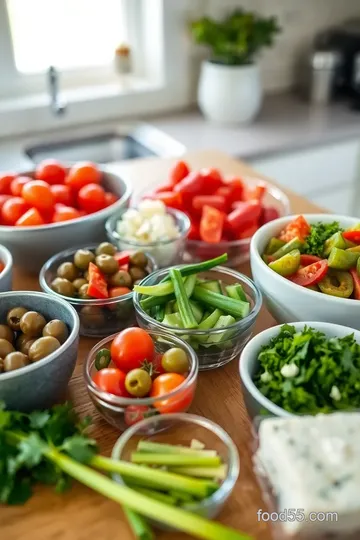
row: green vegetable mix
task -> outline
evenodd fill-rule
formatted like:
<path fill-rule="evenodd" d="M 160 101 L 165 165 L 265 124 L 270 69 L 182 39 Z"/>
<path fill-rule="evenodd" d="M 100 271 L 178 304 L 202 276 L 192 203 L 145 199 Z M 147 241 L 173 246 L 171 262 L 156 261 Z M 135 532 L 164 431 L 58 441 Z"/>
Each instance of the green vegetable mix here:
<path fill-rule="evenodd" d="M 327 224 L 321 222 L 317 224 L 311 225 L 310 235 L 306 239 L 306 243 L 303 250 L 303 253 L 320 257 L 324 256 L 323 255 L 325 242 L 333 235 L 338 232 L 342 232 L 344 230 L 340 227 L 339 222 L 334 221 L 334 222 Z"/>

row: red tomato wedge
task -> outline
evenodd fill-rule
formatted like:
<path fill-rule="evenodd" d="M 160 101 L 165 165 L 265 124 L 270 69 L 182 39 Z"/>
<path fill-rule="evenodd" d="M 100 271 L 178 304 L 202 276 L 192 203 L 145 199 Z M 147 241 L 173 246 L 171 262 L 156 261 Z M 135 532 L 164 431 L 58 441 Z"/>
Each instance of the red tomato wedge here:
<path fill-rule="evenodd" d="M 211 243 L 217 243 L 220 241 L 222 234 L 225 218 L 225 214 L 217 209 L 210 206 L 205 205 L 203 208 L 202 215 L 200 223 L 200 236 L 203 241 Z"/>
<path fill-rule="evenodd" d="M 200 172 L 192 172 L 187 176 L 180 182 L 174 186 L 174 193 L 180 193 L 184 195 L 200 195 L 204 194 L 204 190 L 206 179 Z"/>
<path fill-rule="evenodd" d="M 203 179 L 203 192 L 199 195 L 211 195 L 215 193 L 217 189 L 223 185 L 223 181 L 222 177 L 220 173 L 217 169 L 212 168 L 208 169 L 201 169 L 200 174 Z"/>
<path fill-rule="evenodd" d="M 342 233 L 343 238 L 349 241 L 353 242 L 357 244 L 360 244 L 360 230 L 354 230 L 352 231 L 346 231 Z"/>
<path fill-rule="evenodd" d="M 302 254 L 300 257 L 300 265 L 305 267 L 313 264 L 322 260 L 321 258 L 313 255 Z"/>
<path fill-rule="evenodd" d="M 226 227 L 235 233 L 241 233 L 244 229 L 249 227 L 249 221 L 251 226 L 253 226 L 254 222 L 259 219 L 261 212 L 261 204 L 257 201 L 249 201 L 247 202 L 236 202 L 236 208 L 226 217 Z"/>
<path fill-rule="evenodd" d="M 185 177 L 187 177 L 190 172 L 190 169 L 186 162 L 182 161 L 178 161 L 173 167 L 170 171 L 169 176 L 169 181 L 170 185 L 174 186 L 175 185 L 182 181 Z"/>
<path fill-rule="evenodd" d="M 101 299 L 108 298 L 108 291 L 106 279 L 96 265 L 90 262 L 88 268 L 89 274 L 89 278 L 88 295 L 92 297 L 97 299 Z"/>
<path fill-rule="evenodd" d="M 270 208 L 263 208 L 262 213 L 260 219 L 260 225 L 265 224 L 276 219 L 280 217 L 280 215 L 277 209 L 272 207 L 268 207 Z"/>
<path fill-rule="evenodd" d="M 123 252 L 119 252 L 115 253 L 114 257 L 117 262 L 118 262 L 119 266 L 121 266 L 129 263 L 130 259 L 130 252 L 126 251 L 121 251 Z"/>
<path fill-rule="evenodd" d="M 301 286 L 306 287 L 316 284 L 322 280 L 326 274 L 328 270 L 328 260 L 324 259 L 309 265 L 299 270 L 292 276 L 288 279 L 294 283 Z"/>
<path fill-rule="evenodd" d="M 201 211 L 205 205 L 210 206 L 217 209 L 221 211 L 225 211 L 226 207 L 226 201 L 223 196 L 215 195 L 198 195 L 193 198 L 192 204 L 194 209 Z"/>
<path fill-rule="evenodd" d="M 356 269 L 354 268 L 353 268 L 349 270 L 349 271 L 353 279 L 354 287 L 354 298 L 358 300 L 360 300 L 360 277 L 358 274 Z"/>
<path fill-rule="evenodd" d="M 5 266 L 3 262 L 0 261 L 0 273 L 4 270 Z"/>
<path fill-rule="evenodd" d="M 304 241 L 310 232 L 310 226 L 303 216 L 301 215 L 296 218 L 296 219 L 289 223 L 279 235 L 279 239 L 287 243 L 294 238 L 298 237 L 300 240 Z"/>
<path fill-rule="evenodd" d="M 266 188 L 265 184 L 259 183 L 255 188 L 251 188 L 246 191 L 246 196 L 247 200 L 256 200 L 260 202 L 261 202 L 266 192 Z"/>
<path fill-rule="evenodd" d="M 166 206 L 175 209 L 182 210 L 183 206 L 183 204 L 182 197 L 180 193 L 176 193 L 173 191 L 167 191 L 165 192 L 160 192 L 144 197 L 145 198 L 150 198 L 154 200 L 159 200 L 163 202 Z"/>

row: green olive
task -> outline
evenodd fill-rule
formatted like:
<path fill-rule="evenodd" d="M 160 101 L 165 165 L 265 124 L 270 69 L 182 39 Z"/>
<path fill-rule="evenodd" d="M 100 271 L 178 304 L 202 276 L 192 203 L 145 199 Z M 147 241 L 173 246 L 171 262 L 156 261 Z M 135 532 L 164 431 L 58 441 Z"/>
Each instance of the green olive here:
<path fill-rule="evenodd" d="M 28 350 L 32 343 L 36 339 L 31 336 L 24 334 L 20 334 L 16 341 L 16 349 L 26 355 L 28 355 Z"/>
<path fill-rule="evenodd" d="M 120 287 L 126 287 L 131 288 L 132 286 L 132 279 L 129 273 L 125 271 L 121 270 L 119 270 L 114 274 L 110 276 L 108 281 L 111 286 Z"/>
<path fill-rule="evenodd" d="M 43 337 L 51 336 L 57 339 L 61 344 L 65 342 L 68 337 L 69 333 L 68 329 L 66 325 L 63 321 L 57 319 L 53 319 L 47 323 L 43 329 L 42 333 Z"/>
<path fill-rule="evenodd" d="M 95 263 L 100 270 L 101 271 L 106 274 L 113 274 L 117 272 L 119 268 L 119 263 L 115 260 L 113 256 L 105 254 L 101 254 L 101 255 L 96 256 Z"/>
<path fill-rule="evenodd" d="M 8 341 L 11 343 L 13 343 L 14 339 L 14 333 L 9 326 L 4 324 L 0 324 L 0 338 Z"/>
<path fill-rule="evenodd" d="M 10 353 L 15 351 L 15 349 L 12 344 L 8 341 L 4 339 L 1 338 L 0 341 L 0 358 L 4 358 Z"/>
<path fill-rule="evenodd" d="M 79 270 L 75 265 L 74 263 L 70 262 L 64 262 L 58 267 L 57 272 L 57 276 L 63 278 L 64 278 L 70 281 L 74 281 L 79 275 Z"/>
<path fill-rule="evenodd" d="M 141 268 L 137 267 L 134 266 L 129 269 L 129 273 L 131 277 L 132 281 L 136 281 L 141 280 L 147 275 L 147 272 Z"/>
<path fill-rule="evenodd" d="M 89 285 L 86 281 L 86 283 L 82 285 L 78 291 L 78 294 L 80 298 L 85 299 L 89 299 L 90 297 L 88 294 L 88 289 Z"/>
<path fill-rule="evenodd" d="M 130 265 L 145 269 L 148 263 L 148 258 L 143 252 L 139 251 L 137 252 L 136 252 L 130 256 Z"/>
<path fill-rule="evenodd" d="M 57 293 L 62 295 L 65 296 L 73 297 L 75 293 L 75 288 L 72 282 L 64 278 L 63 278 L 58 277 L 53 280 L 51 284 L 51 288 Z"/>
<path fill-rule="evenodd" d="M 113 256 L 116 252 L 117 251 L 115 246 L 112 244 L 108 242 L 102 242 L 96 249 L 96 256 L 104 254 Z"/>
<path fill-rule="evenodd" d="M 35 311 L 29 311 L 23 315 L 20 321 L 20 328 L 23 333 L 31 337 L 37 337 L 41 335 L 44 328 L 46 324 L 46 319 L 39 313 Z"/>
<path fill-rule="evenodd" d="M 97 370 L 100 370 L 108 367 L 111 361 L 111 354 L 109 350 L 105 348 L 98 351 L 95 358 L 95 366 Z"/>
<path fill-rule="evenodd" d="M 125 380 L 125 386 L 128 393 L 136 397 L 144 397 L 150 392 L 152 384 L 152 380 L 148 372 L 142 369 L 138 368 L 134 369 L 127 373 Z"/>
<path fill-rule="evenodd" d="M 41 337 L 34 342 L 31 346 L 29 350 L 29 358 L 31 362 L 35 362 L 40 360 L 51 354 L 53 352 L 57 350 L 61 345 L 59 341 L 55 338 L 51 336 Z"/>
<path fill-rule="evenodd" d="M 19 331 L 20 329 L 20 320 L 23 315 L 28 311 L 26 308 L 22 307 L 16 307 L 12 309 L 7 313 L 7 323 L 10 328 L 15 331 Z"/>
<path fill-rule="evenodd" d="M 184 350 L 180 348 L 175 347 L 166 351 L 163 356 L 161 362 L 163 369 L 167 372 L 182 374 L 188 372 L 189 368 L 189 363 L 187 355 Z"/>
<path fill-rule="evenodd" d="M 105 316 L 103 312 L 102 308 L 95 306 L 84 306 L 80 312 L 80 319 L 83 326 L 95 329 L 102 328 L 105 324 Z"/>
<path fill-rule="evenodd" d="M 4 362 L 4 371 L 7 372 L 15 370 L 23 367 L 29 364 L 29 357 L 24 354 L 18 351 L 14 351 L 16 352 L 12 352 L 5 357 Z"/>
<path fill-rule="evenodd" d="M 0 358 L 0 374 L 4 372 L 4 359 Z"/>
<path fill-rule="evenodd" d="M 86 279 L 84 278 L 78 278 L 73 281 L 73 285 L 77 291 L 78 290 L 84 285 L 87 285 L 88 283 Z"/>
<path fill-rule="evenodd" d="M 81 270 L 87 270 L 88 267 L 90 262 L 94 262 L 95 258 L 94 254 L 89 250 L 83 249 L 77 250 L 74 256 L 74 265 Z"/>

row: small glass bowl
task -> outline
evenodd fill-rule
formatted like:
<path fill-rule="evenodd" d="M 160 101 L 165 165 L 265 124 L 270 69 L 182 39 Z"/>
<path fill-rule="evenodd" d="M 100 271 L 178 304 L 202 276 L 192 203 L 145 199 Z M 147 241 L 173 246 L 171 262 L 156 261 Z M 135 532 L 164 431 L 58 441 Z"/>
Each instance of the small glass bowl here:
<path fill-rule="evenodd" d="M 117 334 L 113 334 L 99 342 L 90 352 L 84 364 L 84 376 L 89 395 L 96 408 L 106 421 L 118 429 L 122 431 L 148 417 L 161 416 L 174 412 L 185 412 L 191 405 L 195 392 L 198 374 L 198 358 L 193 349 L 184 341 L 175 336 L 170 336 L 162 332 L 148 332 L 153 340 L 156 353 L 161 354 L 173 347 L 177 347 L 183 349 L 187 355 L 189 362 L 189 371 L 186 380 L 176 389 L 160 398 L 129 398 L 116 396 L 103 391 L 93 382 L 93 376 L 96 372 L 95 361 L 96 355 L 99 350 L 106 348 L 110 349 L 111 343 Z"/>
<path fill-rule="evenodd" d="M 119 250 L 144 250 L 152 256 L 160 268 L 170 266 L 182 262 L 186 242 L 186 238 L 189 232 L 191 224 L 187 215 L 180 211 L 167 208 L 167 213 L 173 217 L 180 232 L 180 236 L 175 239 L 149 243 L 142 243 L 125 239 L 117 233 L 117 223 L 122 217 L 127 208 L 109 218 L 105 225 L 109 241 L 117 246 Z"/>
<path fill-rule="evenodd" d="M 208 243 L 200 240 L 187 239 L 185 251 L 183 258 L 185 263 L 195 263 L 214 258 L 225 253 L 229 256 L 225 266 L 236 267 L 249 260 L 249 252 L 251 237 L 239 240 L 221 241 L 215 244 Z M 261 183 L 266 185 L 266 193 L 263 200 L 265 208 L 275 208 L 279 213 L 280 218 L 290 213 L 290 203 L 288 198 L 285 193 L 275 186 L 261 180 Z M 258 178 L 250 177 L 244 177 L 245 184 L 250 187 L 256 187 L 260 181 Z"/>
<path fill-rule="evenodd" d="M 211 270 L 199 273 L 199 277 L 211 280 L 221 280 L 226 286 L 237 283 L 241 284 L 250 303 L 250 312 L 247 317 L 224 329 L 209 330 L 183 329 L 168 326 L 150 317 L 143 309 L 141 305 L 142 295 L 135 291 L 133 298 L 138 325 L 148 331 L 162 331 L 172 335 L 176 335 L 189 342 L 196 351 L 199 359 L 199 371 L 218 368 L 239 357 L 240 352 L 251 337 L 254 325 L 262 304 L 262 294 L 250 278 L 230 268 L 219 266 Z M 145 286 L 158 284 L 168 273 L 168 269 L 160 269 L 145 277 L 140 285 Z M 223 337 L 215 345 L 202 344 L 200 339 L 215 335 Z"/>
<path fill-rule="evenodd" d="M 214 494 L 200 502 L 183 505 L 183 508 L 194 513 L 209 519 L 213 519 L 218 515 L 231 494 L 238 479 L 240 468 L 240 458 L 236 447 L 231 438 L 222 427 L 207 419 L 196 415 L 179 413 L 154 417 L 144 420 L 129 429 L 121 435 L 115 444 L 112 453 L 112 459 L 129 461 L 132 453 L 141 439 L 151 440 L 153 442 L 169 444 L 190 446 L 192 440 L 195 439 L 203 443 L 207 449 L 216 450 L 222 460 L 227 466 L 227 475 Z M 152 521 L 153 525 L 166 530 L 174 530 L 156 521 Z M 113 475 L 114 480 L 121 484 L 125 483 L 120 475 Z"/>
<path fill-rule="evenodd" d="M 80 319 L 80 335 L 88 337 L 103 337 L 131 326 L 136 326 L 136 321 L 135 312 L 133 304 L 133 291 L 120 297 L 105 299 L 84 299 L 68 297 L 57 293 L 52 289 L 50 285 L 52 281 L 56 276 L 57 268 L 64 262 L 72 262 L 74 257 L 75 252 L 79 249 L 87 249 L 94 251 L 98 244 L 94 244 L 89 246 L 81 246 L 63 251 L 50 258 L 43 266 L 40 271 L 39 280 L 40 285 L 43 291 L 67 301 L 74 307 L 78 314 Z M 153 258 L 146 253 L 149 261 L 147 271 L 150 273 L 158 268 Z"/>

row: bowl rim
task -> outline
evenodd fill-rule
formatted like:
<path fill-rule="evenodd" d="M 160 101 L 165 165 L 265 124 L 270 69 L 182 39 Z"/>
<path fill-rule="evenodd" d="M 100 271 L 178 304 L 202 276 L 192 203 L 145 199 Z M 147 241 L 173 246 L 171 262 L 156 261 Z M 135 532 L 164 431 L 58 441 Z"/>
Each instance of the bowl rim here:
<path fill-rule="evenodd" d="M 218 424 L 207 418 L 197 415 L 189 413 L 171 413 L 164 415 L 156 416 L 145 419 L 135 424 L 122 433 L 114 444 L 111 455 L 112 459 L 119 460 L 123 449 L 128 442 L 138 431 L 151 426 L 152 423 L 173 420 L 195 424 L 213 433 L 222 441 L 229 451 L 229 458 L 227 475 L 215 493 L 199 502 L 192 503 L 185 505 L 184 509 L 191 511 L 203 509 L 214 504 L 220 503 L 230 495 L 238 479 L 240 472 L 240 458 L 238 450 L 234 442 L 228 433 Z M 123 484 L 124 483 L 120 474 L 115 474 L 114 477 Z"/>
<path fill-rule="evenodd" d="M 85 306 L 89 305 L 94 306 L 107 306 L 117 304 L 120 302 L 124 302 L 133 298 L 134 291 L 132 290 L 128 293 L 124 295 L 112 298 L 100 299 L 91 298 L 89 299 L 84 299 L 65 296 L 58 293 L 51 288 L 46 280 L 45 276 L 50 267 L 55 263 L 57 259 L 61 259 L 73 254 L 80 249 L 85 249 L 94 250 L 100 244 L 90 244 L 85 246 L 75 246 L 59 252 L 48 259 L 41 268 L 39 274 L 39 283 L 42 289 L 46 294 L 55 296 L 73 305 L 80 306 Z M 159 269 L 154 257 L 146 252 L 144 252 L 151 263 L 153 269 L 151 273 Z"/>
<path fill-rule="evenodd" d="M 108 218 L 111 213 L 117 208 L 121 206 L 130 199 L 133 191 L 129 181 L 119 175 L 110 168 L 112 167 L 102 166 L 98 169 L 107 175 L 114 176 L 121 181 L 124 187 L 124 192 L 118 200 L 109 206 L 97 212 L 66 221 L 57 223 L 51 223 L 35 226 L 24 226 L 20 227 L 0 225 L 0 233 L 19 231 L 23 233 L 30 232 L 35 232 L 52 231 L 64 227 L 79 223 L 80 222 L 90 221 L 98 217 L 100 218 Z M 20 173 L 16 176 L 33 175 L 36 169 Z M 68 170 L 71 167 L 67 167 Z"/>
<path fill-rule="evenodd" d="M 90 372 L 91 365 L 96 354 L 100 350 L 107 347 L 121 331 L 104 338 L 93 347 L 88 354 L 83 364 L 83 373 L 88 392 L 89 390 L 98 398 L 111 405 L 123 407 L 133 405 L 144 405 L 151 406 L 160 401 L 159 397 L 147 397 L 141 398 L 116 396 L 101 390 L 93 381 Z M 162 396 L 160 400 L 174 398 L 197 381 L 199 366 L 199 361 L 196 353 L 192 347 L 186 342 L 177 336 L 170 336 L 164 332 L 154 331 L 150 331 L 144 330 L 152 337 L 159 337 L 173 342 L 171 346 L 179 346 L 185 350 L 191 362 L 190 370 L 188 375 L 185 380 L 180 385 L 170 392 Z"/>
<path fill-rule="evenodd" d="M 262 394 L 255 384 L 249 372 L 249 366 L 256 361 L 256 356 L 259 352 L 262 346 L 269 342 L 272 337 L 274 337 L 285 324 L 278 324 L 260 332 L 249 341 L 241 352 L 239 359 L 239 372 L 241 381 L 246 389 L 259 404 L 276 416 L 287 417 L 299 416 L 300 414 L 292 413 L 277 405 Z M 315 321 L 302 321 L 298 322 L 286 323 L 290 326 L 294 326 L 297 331 L 307 326 L 320 330 L 326 334 L 326 329 L 331 329 L 343 333 L 348 332 L 344 335 L 354 334 L 356 341 L 360 342 L 360 331 L 347 326 L 332 323 Z"/>
<path fill-rule="evenodd" d="M 335 214 L 321 214 L 299 213 L 276 219 L 262 226 L 254 235 L 251 240 L 250 249 L 250 259 L 259 263 L 263 271 L 270 277 L 271 276 L 278 283 L 286 286 L 292 292 L 306 295 L 313 300 L 321 298 L 327 301 L 337 303 L 343 305 L 349 305 L 350 301 L 353 305 L 360 304 L 359 300 L 348 298 L 342 298 L 318 292 L 296 284 L 273 271 L 265 262 L 260 255 L 258 245 L 261 239 L 265 238 L 269 228 L 272 228 L 275 224 L 279 224 L 279 230 L 289 222 L 301 215 L 311 224 L 317 222 L 321 222 L 325 218 L 327 222 L 336 221 L 340 222 L 349 221 L 356 223 L 360 223 L 360 218 Z"/>
<path fill-rule="evenodd" d="M 235 278 L 240 284 L 245 283 L 251 290 L 254 296 L 254 304 L 252 309 L 246 317 L 227 327 L 226 330 L 245 330 L 257 317 L 262 305 L 262 294 L 260 290 L 251 278 L 231 268 L 221 266 L 217 266 L 213 268 L 205 271 L 206 273 L 217 272 Z M 180 333 L 192 336 L 201 336 L 210 334 L 214 335 L 223 333 L 225 328 L 204 330 L 192 329 L 181 329 L 166 325 L 150 317 L 143 309 L 140 303 L 140 299 L 143 295 L 135 291 L 133 298 L 135 312 L 145 320 L 147 324 L 151 324 L 158 331 L 162 331 Z M 160 275 L 169 271 L 169 268 L 161 268 L 150 274 L 142 281 L 141 285 L 146 285 L 146 281 L 156 274 Z M 181 265 L 177 265 L 171 268 L 180 268 L 188 266 L 186 263 Z"/>
<path fill-rule="evenodd" d="M 78 315 L 76 311 L 69 303 L 60 299 L 55 300 L 59 304 L 71 314 L 73 321 L 73 326 L 67 339 L 59 348 L 49 355 L 38 361 L 16 370 L 0 374 L 0 389 L 1 387 L 1 382 L 7 380 L 22 376 L 35 370 L 40 369 L 57 358 L 60 354 L 65 352 L 78 338 L 79 334 L 80 324 Z M 31 298 L 36 298 L 49 301 L 49 297 L 46 293 L 34 291 L 12 291 L 8 292 L 0 293 L 0 300 L 6 296 L 15 299 L 20 295 L 25 295 Z"/>
<path fill-rule="evenodd" d="M 166 207 L 166 213 L 172 216 L 175 220 L 177 225 L 181 224 L 181 229 L 179 226 L 180 234 L 178 237 L 167 240 L 161 240 L 154 242 L 150 242 L 144 243 L 126 239 L 125 237 L 119 235 L 114 226 L 116 221 L 120 220 L 122 215 L 129 210 L 137 210 L 137 206 L 129 206 L 131 207 L 121 209 L 116 213 L 115 213 L 108 218 L 105 224 L 105 228 L 109 239 L 113 241 L 119 242 L 119 241 L 134 247 L 146 249 L 147 248 L 153 248 L 165 246 L 186 238 L 190 230 L 191 222 L 187 214 L 179 210 Z"/>
<path fill-rule="evenodd" d="M 4 263 L 5 265 L 4 269 L 0 273 L 0 283 L 3 278 L 7 277 L 10 273 L 13 265 L 13 258 L 11 253 L 8 248 L 7 249 L 4 245 L 0 244 L 0 261 Z M 6 292 L 8 291 L 4 291 L 2 292 Z"/>

